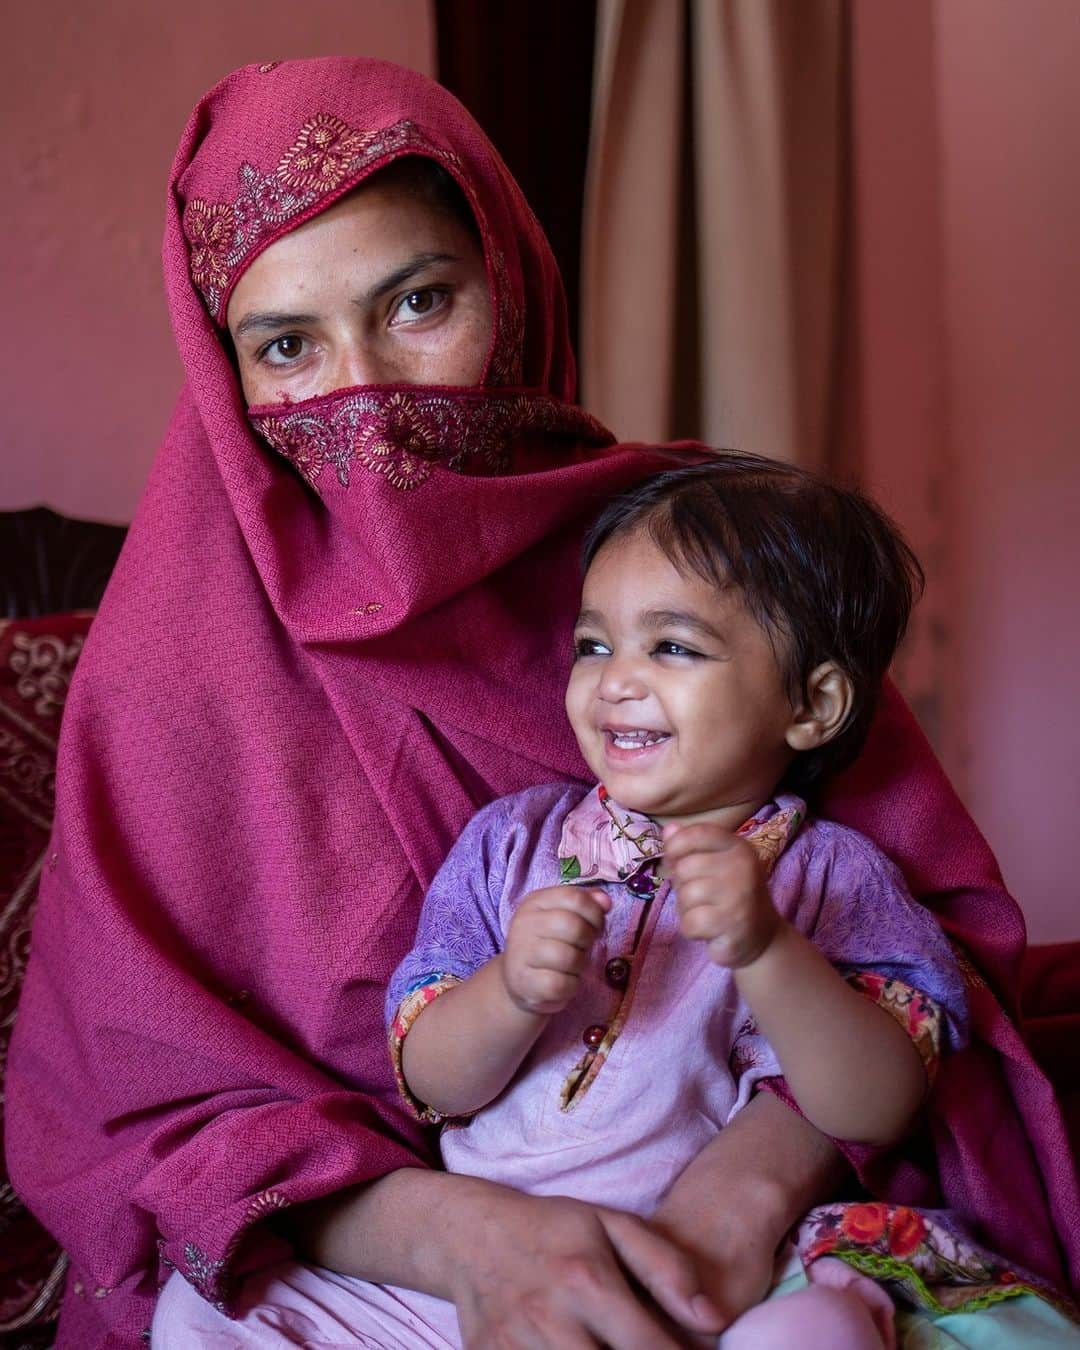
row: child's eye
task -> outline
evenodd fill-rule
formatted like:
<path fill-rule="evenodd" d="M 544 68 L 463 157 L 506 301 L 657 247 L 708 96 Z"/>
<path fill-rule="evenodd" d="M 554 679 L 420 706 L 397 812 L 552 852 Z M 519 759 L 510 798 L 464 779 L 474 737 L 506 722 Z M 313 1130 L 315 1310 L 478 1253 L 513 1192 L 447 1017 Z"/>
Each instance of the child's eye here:
<path fill-rule="evenodd" d="M 682 644 L 671 640 L 664 640 L 657 643 L 654 648 L 654 654 L 684 657 L 700 657 L 701 653 Z"/>
<path fill-rule="evenodd" d="M 589 638 L 580 637 L 575 639 L 574 646 L 575 659 L 591 656 L 606 655 L 610 654 L 610 648 L 598 640 Z"/>

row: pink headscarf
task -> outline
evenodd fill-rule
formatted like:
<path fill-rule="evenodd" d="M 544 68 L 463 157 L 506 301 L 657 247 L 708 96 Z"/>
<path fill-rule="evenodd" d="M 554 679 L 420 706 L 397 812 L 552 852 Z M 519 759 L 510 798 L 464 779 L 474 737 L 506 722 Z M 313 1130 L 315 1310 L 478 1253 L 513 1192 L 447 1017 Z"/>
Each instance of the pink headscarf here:
<path fill-rule="evenodd" d="M 188 380 L 74 682 L 63 725 L 56 824 L 9 1071 L 8 1158 L 17 1187 L 72 1256 L 61 1344 L 131 1346 L 149 1322 L 162 1262 L 181 1268 L 211 1301 L 225 1300 L 227 1276 L 267 1255 L 269 1213 L 432 1157 L 398 1103 L 382 1031 L 383 986 L 412 938 L 421 893 L 468 817 L 493 795 L 583 772 L 560 708 L 583 525 L 613 491 L 671 464 L 671 453 L 620 446 L 572 404 L 574 378 L 560 282 L 541 231 L 488 140 L 445 90 L 384 62 L 329 60 L 246 68 L 225 79 L 196 108 L 176 154 L 164 253 L 171 313 Z M 259 414 L 256 436 L 215 324 L 235 280 L 260 250 L 395 157 L 416 153 L 437 159 L 464 188 L 484 240 L 496 325 L 481 389 L 374 388 Z M 903 725 L 844 812 L 893 852 L 966 934 L 972 956 L 1006 984 L 1021 929 L 985 850 L 912 725 Z M 1056 1148 L 1050 1116 L 1033 1146 L 1044 1161 Z"/>

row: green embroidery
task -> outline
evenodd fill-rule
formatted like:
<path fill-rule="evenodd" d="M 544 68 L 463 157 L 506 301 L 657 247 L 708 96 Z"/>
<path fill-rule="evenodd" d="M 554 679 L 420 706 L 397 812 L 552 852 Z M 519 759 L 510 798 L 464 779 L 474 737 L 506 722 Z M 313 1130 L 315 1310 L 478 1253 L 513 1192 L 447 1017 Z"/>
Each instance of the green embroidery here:
<path fill-rule="evenodd" d="M 861 1273 L 874 1279 L 888 1281 L 911 1302 L 936 1314 L 973 1312 L 1023 1294 L 1032 1294 L 1041 1298 L 1045 1297 L 1039 1290 L 1022 1283 L 990 1287 L 982 1286 L 968 1299 L 954 1304 L 944 1305 L 931 1291 L 917 1271 L 910 1265 L 894 1257 L 870 1251 L 834 1250 L 828 1254 L 840 1259 Z"/>
<path fill-rule="evenodd" d="M 561 882 L 569 882 L 578 879 L 581 875 L 581 869 L 579 861 L 576 856 L 563 857 L 559 859 Z"/>

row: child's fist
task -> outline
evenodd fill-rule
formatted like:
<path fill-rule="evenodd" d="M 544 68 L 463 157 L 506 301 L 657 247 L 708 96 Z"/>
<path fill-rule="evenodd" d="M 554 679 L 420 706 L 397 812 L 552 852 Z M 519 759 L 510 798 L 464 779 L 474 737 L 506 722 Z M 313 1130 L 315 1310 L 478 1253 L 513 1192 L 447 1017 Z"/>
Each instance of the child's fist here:
<path fill-rule="evenodd" d="M 681 931 L 686 938 L 706 942 L 709 956 L 716 964 L 735 969 L 750 964 L 763 954 L 784 923 L 769 896 L 763 867 L 750 844 L 717 825 L 706 823 L 665 827 L 664 873 L 670 878 L 676 895 Z"/>
<path fill-rule="evenodd" d="M 573 999 L 590 950 L 602 927 L 611 900 L 603 890 L 560 885 L 531 892 L 517 908 L 509 926 L 501 967 L 507 993 L 516 1006 L 528 1012 L 547 1015 L 561 1011 Z"/>

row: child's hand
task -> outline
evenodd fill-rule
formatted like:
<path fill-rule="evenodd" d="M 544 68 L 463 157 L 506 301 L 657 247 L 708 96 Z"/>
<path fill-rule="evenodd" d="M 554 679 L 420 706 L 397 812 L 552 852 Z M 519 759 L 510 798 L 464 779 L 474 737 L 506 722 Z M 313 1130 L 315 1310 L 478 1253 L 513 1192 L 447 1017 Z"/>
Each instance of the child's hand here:
<path fill-rule="evenodd" d="M 705 822 L 685 826 L 665 825 L 664 873 L 671 879 L 676 895 L 681 931 L 686 938 L 707 942 L 708 954 L 716 964 L 734 969 L 751 964 L 763 954 L 784 925 L 768 894 L 764 870 L 751 844 L 716 825 Z"/>
<path fill-rule="evenodd" d="M 519 905 L 511 921 L 501 962 L 504 986 L 513 1003 L 524 1011 L 545 1015 L 560 1012 L 576 994 L 579 978 L 587 963 L 589 951 L 601 930 L 611 902 L 604 890 L 559 885 L 532 892 Z"/>

